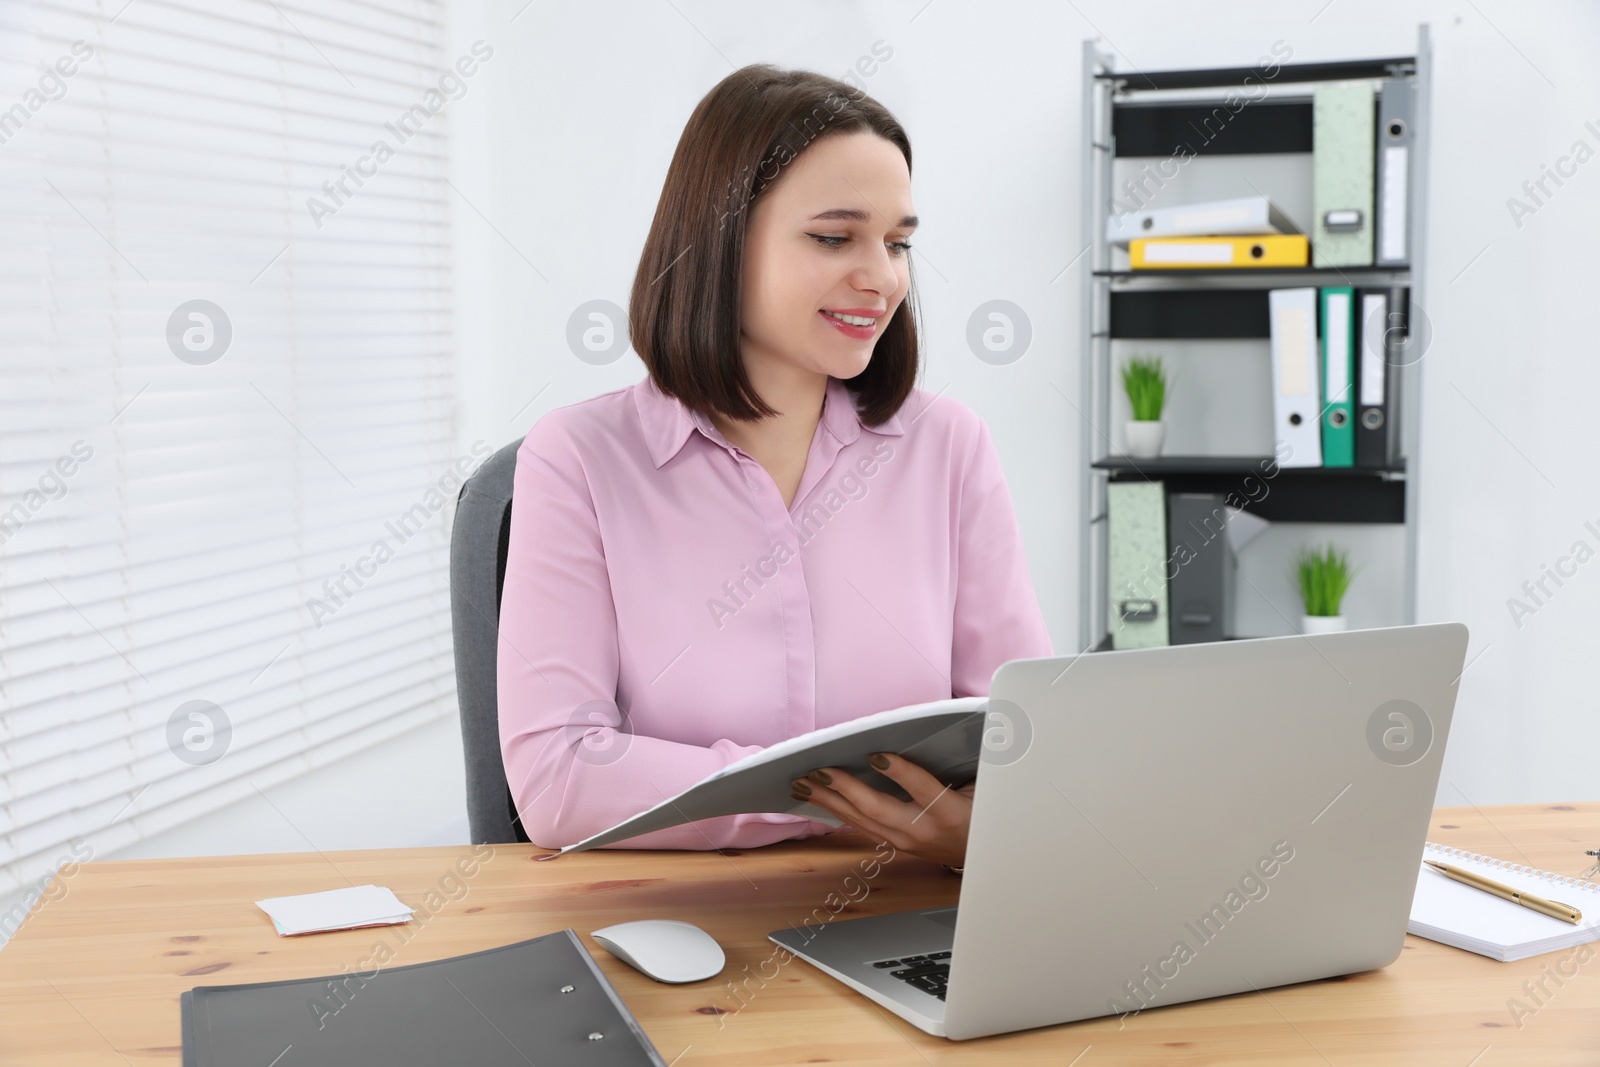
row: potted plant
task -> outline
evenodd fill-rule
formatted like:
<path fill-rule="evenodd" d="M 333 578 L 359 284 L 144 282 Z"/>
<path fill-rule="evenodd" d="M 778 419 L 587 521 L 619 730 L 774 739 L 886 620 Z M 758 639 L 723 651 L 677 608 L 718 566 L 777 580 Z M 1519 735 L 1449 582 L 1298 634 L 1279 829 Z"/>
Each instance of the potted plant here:
<path fill-rule="evenodd" d="M 1330 544 L 1320 549 L 1302 548 L 1297 557 L 1295 574 L 1304 608 L 1301 629 L 1304 634 L 1337 632 L 1347 629 L 1346 618 L 1341 613 L 1341 602 L 1355 576 L 1346 554 Z"/>
<path fill-rule="evenodd" d="M 1166 391 L 1167 379 L 1160 357 L 1152 359 L 1134 356 L 1123 365 L 1121 373 L 1123 385 L 1131 406 L 1132 418 L 1126 423 L 1124 433 L 1126 454 L 1135 458 L 1154 458 L 1160 455 L 1164 436 L 1164 426 L 1161 420 Z"/>

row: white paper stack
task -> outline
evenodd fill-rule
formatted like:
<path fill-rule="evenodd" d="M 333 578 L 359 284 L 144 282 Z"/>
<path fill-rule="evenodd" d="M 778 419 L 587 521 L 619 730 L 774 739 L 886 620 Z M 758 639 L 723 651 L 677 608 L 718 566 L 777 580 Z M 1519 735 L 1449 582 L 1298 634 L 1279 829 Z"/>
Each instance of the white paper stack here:
<path fill-rule="evenodd" d="M 279 936 L 292 936 L 309 933 L 406 923 L 410 921 L 414 909 L 403 904 L 390 889 L 369 884 L 321 892 L 265 899 L 255 902 L 272 920 Z"/>

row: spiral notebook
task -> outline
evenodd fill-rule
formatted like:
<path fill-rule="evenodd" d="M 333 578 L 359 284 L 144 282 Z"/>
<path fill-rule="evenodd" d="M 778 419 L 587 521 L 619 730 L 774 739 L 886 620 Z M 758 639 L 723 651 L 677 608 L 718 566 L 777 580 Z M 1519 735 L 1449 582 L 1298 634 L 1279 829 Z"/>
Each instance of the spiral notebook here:
<path fill-rule="evenodd" d="M 1428 842 L 1422 859 L 1461 867 L 1506 885 L 1575 907 L 1582 915 L 1581 923 L 1575 926 L 1453 880 L 1424 865 L 1419 875 L 1408 927 L 1410 933 L 1507 962 L 1600 940 L 1600 885 L 1583 880 Z"/>

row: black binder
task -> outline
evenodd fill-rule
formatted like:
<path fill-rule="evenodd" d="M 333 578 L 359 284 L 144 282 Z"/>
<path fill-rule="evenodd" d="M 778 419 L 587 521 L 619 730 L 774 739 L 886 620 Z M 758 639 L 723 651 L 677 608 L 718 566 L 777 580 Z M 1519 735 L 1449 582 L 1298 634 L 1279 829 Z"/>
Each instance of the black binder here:
<path fill-rule="evenodd" d="M 415 965 L 386 967 L 363 960 L 364 970 L 286 981 L 195 988 L 181 995 L 183 1067 L 409 1067 L 415 1065 L 522 1067 L 528 1063 L 616 1067 L 667 1067 L 663 1060 L 571 929 L 498 948 Z"/>
<path fill-rule="evenodd" d="M 1406 334 L 1407 290 L 1398 287 L 1393 289 L 1358 289 L 1356 296 L 1358 325 L 1356 332 L 1357 352 L 1354 389 L 1356 395 L 1355 468 L 1385 469 L 1399 466 L 1402 461 L 1399 417 L 1402 362 L 1406 357 Z"/>

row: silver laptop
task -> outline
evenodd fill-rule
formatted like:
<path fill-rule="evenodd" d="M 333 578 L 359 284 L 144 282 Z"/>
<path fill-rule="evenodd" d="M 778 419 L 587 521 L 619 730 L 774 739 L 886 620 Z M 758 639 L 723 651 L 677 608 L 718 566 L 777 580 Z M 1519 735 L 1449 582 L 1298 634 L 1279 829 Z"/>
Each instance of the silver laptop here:
<path fill-rule="evenodd" d="M 1011 661 L 994 673 L 959 906 L 785 928 L 769 939 L 933 1035 L 965 1039 L 1107 1015 L 1130 1016 L 1171 1004 L 1381 968 L 1401 952 L 1469 636 L 1465 625 L 1445 623 Z"/>

